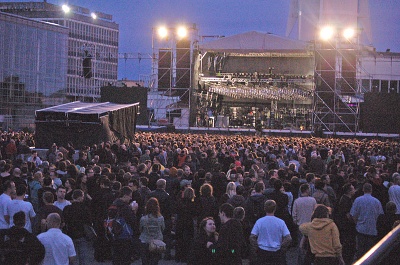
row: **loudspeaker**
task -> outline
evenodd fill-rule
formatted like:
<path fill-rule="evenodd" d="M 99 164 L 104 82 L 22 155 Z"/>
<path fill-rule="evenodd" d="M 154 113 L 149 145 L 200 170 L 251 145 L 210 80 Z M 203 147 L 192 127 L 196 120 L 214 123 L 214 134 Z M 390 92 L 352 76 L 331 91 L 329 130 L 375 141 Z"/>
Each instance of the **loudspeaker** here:
<path fill-rule="evenodd" d="M 161 88 L 161 90 L 164 88 L 170 88 L 171 86 L 171 74 L 172 60 L 171 62 L 172 56 L 171 51 L 167 50 L 159 50 L 158 71 L 158 88 Z"/>
<path fill-rule="evenodd" d="M 83 74 L 84 78 L 92 78 L 92 64 L 91 57 L 85 57 L 83 60 L 82 64 L 83 68 Z"/>
<path fill-rule="evenodd" d="M 377 133 L 400 133 L 400 108 L 397 106 L 400 101 L 400 94 L 394 93 L 364 93 L 364 102 L 360 104 L 360 121 L 362 125 L 360 129 L 364 132 Z"/>

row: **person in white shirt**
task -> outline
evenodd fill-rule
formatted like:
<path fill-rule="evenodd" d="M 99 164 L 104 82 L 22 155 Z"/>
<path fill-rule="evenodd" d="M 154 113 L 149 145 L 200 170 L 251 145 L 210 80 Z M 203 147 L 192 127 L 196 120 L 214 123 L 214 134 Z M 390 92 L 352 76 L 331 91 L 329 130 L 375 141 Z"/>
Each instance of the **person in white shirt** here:
<path fill-rule="evenodd" d="M 389 195 L 389 200 L 395 203 L 397 208 L 396 214 L 400 214 L 400 175 L 398 174 L 399 175 L 395 175 L 393 179 L 394 185 L 391 186 L 388 191 Z"/>
<path fill-rule="evenodd" d="M 32 233 L 32 228 L 31 221 L 36 215 L 36 214 L 31 203 L 24 200 L 26 194 L 27 188 L 24 184 L 21 184 L 16 187 L 16 198 L 8 203 L 6 209 L 6 211 L 4 215 L 6 221 L 9 225 L 10 228 L 14 225 L 13 221 L 13 217 L 16 212 L 23 211 L 25 214 L 26 218 L 25 229 Z"/>
<path fill-rule="evenodd" d="M 57 213 L 50 213 L 46 219 L 46 225 L 49 231 L 39 234 L 37 237 L 42 244 L 44 245 L 45 249 L 45 257 L 42 264 L 45 265 L 64 265 L 73 264 L 75 260 L 76 253 L 72 239 L 67 235 L 63 233 L 60 229 L 61 221 L 61 216 Z"/>
<path fill-rule="evenodd" d="M 296 224 L 300 226 L 301 224 L 311 222 L 311 218 L 314 210 L 317 204 L 315 198 L 310 196 L 310 188 L 309 184 L 305 183 L 300 186 L 301 196 L 294 201 L 292 213 L 293 220 Z M 298 264 L 302 264 L 306 255 L 305 251 L 299 248 L 298 257 Z M 304 235 L 298 230 L 298 243 L 300 243 Z"/>
<path fill-rule="evenodd" d="M 38 155 L 37 151 L 33 149 L 32 154 L 30 157 L 28 157 L 27 161 L 30 162 L 34 163 L 36 167 L 38 167 L 42 165 L 42 161 Z"/>
<path fill-rule="evenodd" d="M 311 222 L 311 217 L 313 213 L 314 209 L 317 204 L 317 203 L 314 197 L 310 197 L 309 195 L 310 193 L 310 189 L 308 184 L 302 184 L 300 187 L 301 197 L 298 198 L 294 201 L 292 214 L 294 222 L 298 225 L 300 225 L 304 223 Z"/>
<path fill-rule="evenodd" d="M 2 189 L 3 187 L 3 194 L 0 195 L 0 229 L 8 229 L 9 227 L 9 222 L 6 221 L 5 216 L 7 208 L 8 203 L 11 202 L 12 198 L 11 196 L 15 195 L 16 189 L 15 184 L 14 182 L 9 180 L 4 183 Z"/>
<path fill-rule="evenodd" d="M 54 206 L 55 206 L 62 210 L 63 212 L 64 207 L 68 205 L 71 205 L 71 202 L 65 199 L 66 192 L 66 188 L 63 186 L 59 186 L 56 191 L 57 200 L 54 202 Z"/>

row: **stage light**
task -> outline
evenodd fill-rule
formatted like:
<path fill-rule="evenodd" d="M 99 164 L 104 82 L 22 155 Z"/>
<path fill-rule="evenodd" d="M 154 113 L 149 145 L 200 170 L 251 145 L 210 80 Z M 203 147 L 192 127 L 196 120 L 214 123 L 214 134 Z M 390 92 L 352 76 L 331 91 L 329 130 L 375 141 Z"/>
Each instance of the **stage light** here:
<path fill-rule="evenodd" d="M 187 36 L 187 29 L 185 27 L 181 26 L 177 28 L 177 33 L 178 37 L 183 38 Z"/>
<path fill-rule="evenodd" d="M 162 27 L 158 28 L 158 34 L 160 38 L 165 38 L 168 34 L 168 29 L 165 27 Z"/>
<path fill-rule="evenodd" d="M 348 39 L 352 38 L 355 34 L 355 30 L 352 28 L 348 28 L 344 30 L 343 33 L 343 37 L 347 39 Z"/>
<path fill-rule="evenodd" d="M 97 19 L 97 17 L 96 13 L 92 12 L 91 15 L 91 16 L 93 19 Z"/>
<path fill-rule="evenodd" d="M 325 41 L 329 40 L 333 37 L 334 33 L 334 29 L 330 26 L 325 26 L 327 27 L 322 28 L 320 32 L 320 38 Z"/>
<path fill-rule="evenodd" d="M 62 10 L 66 13 L 70 12 L 70 7 L 68 5 L 64 4 L 63 6 L 62 4 Z"/>

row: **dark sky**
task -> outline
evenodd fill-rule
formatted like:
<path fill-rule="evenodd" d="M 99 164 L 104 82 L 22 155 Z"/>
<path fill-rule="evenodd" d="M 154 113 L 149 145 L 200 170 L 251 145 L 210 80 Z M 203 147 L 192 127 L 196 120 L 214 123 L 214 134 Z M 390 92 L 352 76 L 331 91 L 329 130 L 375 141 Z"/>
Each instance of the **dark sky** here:
<path fill-rule="evenodd" d="M 254 30 L 273 33 L 284 37 L 286 29 L 290 0 L 154 0 L 48 0 L 49 3 L 61 5 L 65 2 L 113 15 L 113 20 L 120 25 L 120 39 L 119 52 L 124 52 L 150 54 L 151 50 L 152 28 L 161 24 L 196 23 L 200 35 L 223 35 L 228 36 Z M 388 48 L 396 52 L 400 52 L 400 0 L 370 0 L 371 21 L 373 44 L 379 51 L 384 51 Z M 140 64 L 137 60 L 120 60 L 118 78 L 138 79 L 139 74 L 150 74 L 150 65 L 149 60 L 142 60 Z"/>

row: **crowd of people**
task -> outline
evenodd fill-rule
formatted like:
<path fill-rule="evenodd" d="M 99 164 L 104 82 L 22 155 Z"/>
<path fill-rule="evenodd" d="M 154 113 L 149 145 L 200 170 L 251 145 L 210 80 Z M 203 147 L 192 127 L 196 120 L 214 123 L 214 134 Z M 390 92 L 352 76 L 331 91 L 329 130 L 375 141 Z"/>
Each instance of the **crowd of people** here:
<path fill-rule="evenodd" d="M 157 264 L 162 259 L 191 264 L 241 264 L 245 258 L 252 264 L 287 264 L 286 254 L 289 249 L 296 250 L 297 264 L 350 264 L 361 257 L 400 222 L 400 143 L 396 140 L 280 137 L 276 136 L 257 136 L 137 132 L 133 143 L 125 144 L 119 140 L 74 148 L 73 142 L 61 147 L 54 143 L 46 153 L 38 153 L 34 148 L 34 134 L 10 131 L 1 134 L 0 178 L 2 189 L 0 197 L 0 247 L 4 264 L 47 264 L 68 264 L 75 261 L 79 264 L 85 264 L 94 257 L 87 257 L 91 252 L 98 262 L 112 260 L 113 264 L 128 264 L 140 258 L 143 264 Z M 152 250 L 157 240 L 165 243 L 160 252 Z M 96 237 L 88 239 L 88 232 L 93 227 Z M 399 259 L 397 255 L 389 255 L 388 259 Z M 15 261 L 15 252 L 20 254 Z"/>

